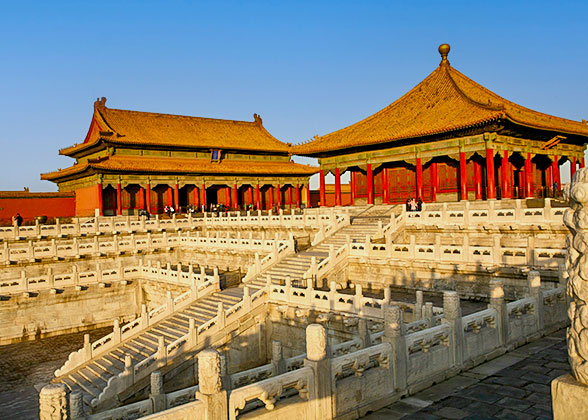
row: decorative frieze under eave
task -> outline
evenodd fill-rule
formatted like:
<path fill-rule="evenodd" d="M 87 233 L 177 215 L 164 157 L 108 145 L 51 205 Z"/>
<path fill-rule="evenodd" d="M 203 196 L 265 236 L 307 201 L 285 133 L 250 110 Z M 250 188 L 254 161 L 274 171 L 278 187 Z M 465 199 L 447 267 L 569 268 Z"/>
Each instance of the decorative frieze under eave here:
<path fill-rule="evenodd" d="M 559 159 L 565 157 L 570 158 L 575 157 L 579 159 L 583 157 L 586 146 L 581 146 L 563 143 L 559 143 L 550 149 L 543 149 L 545 142 L 543 141 L 505 136 L 494 133 L 485 133 L 479 135 L 443 140 L 423 144 L 403 146 L 377 150 L 359 152 L 319 159 L 320 168 L 326 173 L 332 172 L 338 167 L 341 173 L 352 167 L 357 167 L 365 171 L 368 163 L 372 165 L 373 171 L 383 164 L 390 162 L 404 162 L 415 166 L 417 157 L 421 158 L 421 165 L 425 164 L 435 157 L 447 157 L 458 162 L 461 151 L 465 153 L 466 159 L 470 159 L 477 152 L 481 157 L 485 157 L 487 149 L 491 148 L 496 153 L 501 154 L 506 150 L 509 154 L 518 152 L 524 154 L 531 153 L 532 157 L 538 154 L 549 156 L 557 155 Z"/>

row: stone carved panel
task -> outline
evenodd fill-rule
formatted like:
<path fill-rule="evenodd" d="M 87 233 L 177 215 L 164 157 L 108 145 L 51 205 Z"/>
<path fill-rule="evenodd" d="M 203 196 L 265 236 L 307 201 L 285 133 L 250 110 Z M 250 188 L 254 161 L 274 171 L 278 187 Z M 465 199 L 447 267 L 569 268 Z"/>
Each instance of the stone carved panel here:
<path fill-rule="evenodd" d="M 306 332 L 307 359 L 311 361 L 318 361 L 323 360 L 326 356 L 326 343 L 327 345 L 326 332 L 324 327 L 318 324 L 312 324 L 307 327 Z"/>
<path fill-rule="evenodd" d="M 68 406 L 67 391 L 65 385 L 61 384 L 49 384 L 41 389 L 39 397 L 40 420 L 62 420 L 68 418 Z"/>
<path fill-rule="evenodd" d="M 567 238 L 568 253 L 566 264 L 566 269 L 568 274 L 567 293 L 570 299 L 568 313 L 571 323 L 567 333 L 568 351 L 569 359 L 574 376 L 578 381 L 588 385 L 588 272 L 588 169 L 581 169 L 575 173 L 570 187 L 566 189 L 565 194 L 571 208 L 566 210 L 564 217 L 564 222 L 572 234 Z"/>
<path fill-rule="evenodd" d="M 198 355 L 198 368 L 199 392 L 206 395 L 211 395 L 220 391 L 222 386 L 220 372 L 221 374 L 221 362 L 219 353 L 213 349 L 207 349 L 202 351 Z"/>

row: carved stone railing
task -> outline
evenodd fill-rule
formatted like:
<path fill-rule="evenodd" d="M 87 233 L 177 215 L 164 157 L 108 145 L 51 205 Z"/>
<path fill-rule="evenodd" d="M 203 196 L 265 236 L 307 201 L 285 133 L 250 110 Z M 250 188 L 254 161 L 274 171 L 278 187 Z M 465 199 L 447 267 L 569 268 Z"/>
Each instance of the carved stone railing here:
<path fill-rule="evenodd" d="M 173 270 L 142 266 L 133 274 L 138 277 L 139 273 L 148 278 L 156 280 L 169 282 L 171 277 L 181 284 L 184 280 L 180 272 L 188 277 L 190 290 L 174 298 L 168 293 L 166 303 L 147 312 L 146 305 L 142 305 L 142 314 L 134 320 L 122 326 L 118 320 L 114 320 L 113 332 L 90 344 L 88 333 L 84 338 L 84 346 L 78 350 L 71 353 L 63 366 L 55 371 L 55 377 L 64 375 L 114 348 L 124 341 L 134 337 L 175 312 L 183 309 L 198 299 L 220 290 L 220 280 L 216 268 L 212 276 L 193 273 L 184 273 L 180 270 L 175 270 L 173 275 L 169 273 Z"/>
<path fill-rule="evenodd" d="M 257 252 L 264 253 L 273 251 L 276 242 L 281 247 L 288 239 L 281 240 L 277 236 L 273 239 L 262 237 L 258 239 L 251 236 L 243 239 L 240 234 L 236 236 L 202 235 L 198 232 L 193 236 L 189 231 L 184 234 L 180 231 L 169 234 L 164 231 L 159 233 L 148 233 L 140 235 L 131 234 L 126 236 L 115 234 L 109 237 L 77 238 L 57 240 L 29 240 L 27 244 L 13 243 L 4 242 L 0 248 L 0 259 L 6 266 L 16 262 L 32 262 L 49 259 L 79 258 L 85 256 L 99 256 L 109 254 L 148 252 L 157 249 L 169 249 L 173 247 L 179 247 L 186 249 L 224 250 L 238 252 Z"/>
<path fill-rule="evenodd" d="M 255 212 L 247 212 L 246 216 L 234 211 L 217 215 L 210 213 L 202 214 L 198 217 L 190 215 L 183 217 L 175 215 L 171 218 L 162 218 L 158 215 L 148 220 L 144 217 L 121 216 L 111 217 L 85 218 L 87 219 L 74 218 L 71 224 L 62 224 L 58 218 L 55 224 L 49 225 L 36 224 L 31 226 L 6 226 L 0 227 L 0 239 L 9 240 L 16 240 L 29 238 L 75 236 L 111 233 L 135 233 L 151 231 L 191 229 L 198 227 L 224 226 L 243 227 L 265 226 L 280 227 L 315 227 L 319 224 L 330 223 L 334 220 L 335 212 L 332 208 L 330 212 L 324 213 L 305 210 L 301 212 L 292 210 L 289 215 L 280 210 L 279 214 L 274 214 L 270 211 L 265 216 L 261 211 Z"/>
<path fill-rule="evenodd" d="M 344 227 L 350 225 L 350 216 L 347 214 L 336 214 L 333 208 L 330 214 L 321 214 L 317 215 L 317 222 L 320 229 L 311 240 L 311 246 L 314 246 L 318 244 L 334 234 L 339 230 Z"/>
<path fill-rule="evenodd" d="M 246 273 L 242 281 L 245 283 L 250 281 L 286 257 L 294 253 L 294 240 L 291 234 L 289 240 L 285 241 L 281 241 L 275 240 L 272 245 L 272 251 L 263 258 L 260 257 L 259 253 L 255 253 L 255 261 L 246 268 Z"/>

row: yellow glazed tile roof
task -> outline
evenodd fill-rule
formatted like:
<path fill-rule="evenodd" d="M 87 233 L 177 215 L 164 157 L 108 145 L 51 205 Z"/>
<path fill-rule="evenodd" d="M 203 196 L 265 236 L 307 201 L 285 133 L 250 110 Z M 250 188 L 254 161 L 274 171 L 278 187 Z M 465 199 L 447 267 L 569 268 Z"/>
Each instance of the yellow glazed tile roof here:
<path fill-rule="evenodd" d="M 247 160 L 223 160 L 219 163 L 213 163 L 206 159 L 129 156 L 119 156 L 115 155 L 104 159 L 74 165 L 64 169 L 40 175 L 42 180 L 56 180 L 69 176 L 82 173 L 89 169 L 94 169 L 97 173 L 112 172 L 125 172 L 179 174 L 215 174 L 248 175 L 309 176 L 318 172 L 319 168 L 290 162 Z"/>
<path fill-rule="evenodd" d="M 88 135 L 83 143 L 60 150 L 60 154 L 69 155 L 88 148 L 98 143 L 101 138 L 119 144 L 191 148 L 210 148 L 276 152 L 288 152 L 290 146 L 274 138 L 263 126 L 261 118 L 255 113 L 253 122 L 217 119 L 113 109 L 105 107 L 106 98 L 102 98 L 95 103 L 93 119 Z M 95 125 L 97 129 L 92 133 Z"/>
<path fill-rule="evenodd" d="M 397 141 L 406 139 L 450 132 L 471 127 L 495 120 L 506 119 L 523 126 L 588 137 L 588 126 L 582 123 L 541 113 L 518 105 L 503 98 L 478 84 L 450 66 L 446 58 L 449 46 L 439 67 L 414 88 L 390 105 L 369 117 L 350 126 L 293 147 L 292 154 L 311 154 L 348 148 Z"/>

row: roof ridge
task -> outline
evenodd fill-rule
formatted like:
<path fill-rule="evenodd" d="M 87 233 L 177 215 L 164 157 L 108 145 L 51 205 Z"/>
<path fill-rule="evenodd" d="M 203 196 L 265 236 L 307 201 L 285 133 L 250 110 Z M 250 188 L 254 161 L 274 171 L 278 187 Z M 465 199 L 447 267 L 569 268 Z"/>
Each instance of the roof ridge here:
<path fill-rule="evenodd" d="M 474 99 L 469 97 L 466 92 L 463 91 L 455 81 L 451 73 L 452 69 L 457 72 L 469 81 L 475 83 L 477 86 L 478 84 L 471 79 L 459 72 L 449 65 L 445 66 L 445 71 L 452 85 L 464 99 L 476 106 L 482 107 L 482 108 L 495 111 L 504 111 L 505 107 L 504 104 L 498 104 L 495 106 L 493 106 L 489 103 L 485 104 Z M 499 95 L 495 95 L 502 99 Z"/>
<path fill-rule="evenodd" d="M 262 124 L 256 120 L 252 121 L 235 120 L 231 119 L 226 119 L 207 117 L 192 116 L 186 115 L 174 114 L 160 113 L 145 111 L 130 110 L 114 108 L 110 108 L 104 107 L 103 109 L 107 111 L 111 111 L 128 113 L 132 113 L 143 114 L 148 116 L 159 117 L 166 117 L 182 119 L 192 119 L 219 122 L 236 123 L 250 125 L 254 126 L 261 125 L 262 127 Z"/>

